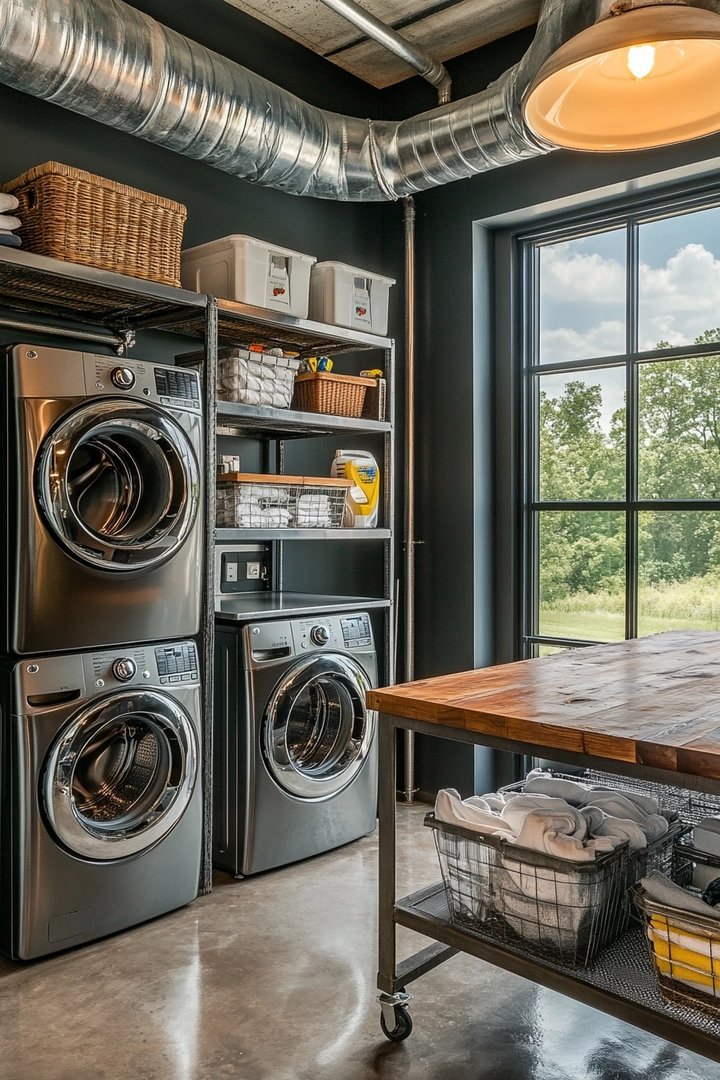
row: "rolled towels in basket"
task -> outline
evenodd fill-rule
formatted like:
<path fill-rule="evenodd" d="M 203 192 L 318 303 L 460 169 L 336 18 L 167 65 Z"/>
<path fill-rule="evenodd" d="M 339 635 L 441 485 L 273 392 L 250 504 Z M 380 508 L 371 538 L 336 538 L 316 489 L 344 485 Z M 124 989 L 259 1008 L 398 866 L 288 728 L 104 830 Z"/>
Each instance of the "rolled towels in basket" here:
<path fill-rule="evenodd" d="M 4 214 L 16 210 L 19 206 L 19 201 L 17 197 L 11 194 L 0 192 L 0 214 Z"/>
<path fill-rule="evenodd" d="M 13 232 L 21 227 L 21 221 L 18 217 L 0 213 L 0 232 Z"/>

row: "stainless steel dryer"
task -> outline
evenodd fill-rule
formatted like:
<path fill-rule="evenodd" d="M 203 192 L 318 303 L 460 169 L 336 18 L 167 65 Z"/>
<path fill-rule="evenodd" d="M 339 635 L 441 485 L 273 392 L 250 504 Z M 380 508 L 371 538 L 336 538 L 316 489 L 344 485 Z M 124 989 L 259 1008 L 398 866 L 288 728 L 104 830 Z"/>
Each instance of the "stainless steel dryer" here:
<path fill-rule="evenodd" d="M 13 958 L 32 959 L 113 933 L 188 903 L 197 896 L 202 842 L 202 797 L 200 779 L 200 692 L 196 646 L 191 640 L 168 645 L 132 647 L 123 652 L 108 651 L 1 662 L 4 731 L 0 853 L 0 949 Z"/>
<path fill-rule="evenodd" d="M 377 684 L 377 661 L 369 615 L 363 613 L 255 622 L 231 630 L 218 623 L 216 635 L 213 852 L 216 865 L 235 875 L 251 874 L 324 852 L 374 831 L 376 820 L 377 782 L 376 715 L 365 706 L 365 692 Z"/>
<path fill-rule="evenodd" d="M 2 608 L 6 614 L 0 634 L 0 651 L 23 655 L 156 640 L 195 634 L 198 630 L 202 564 L 202 424 L 198 375 L 194 371 L 79 352 L 20 345 L 8 349 L 5 356 L 5 450 L 0 468 L 0 514 L 4 514 L 0 555 L 4 564 Z"/>

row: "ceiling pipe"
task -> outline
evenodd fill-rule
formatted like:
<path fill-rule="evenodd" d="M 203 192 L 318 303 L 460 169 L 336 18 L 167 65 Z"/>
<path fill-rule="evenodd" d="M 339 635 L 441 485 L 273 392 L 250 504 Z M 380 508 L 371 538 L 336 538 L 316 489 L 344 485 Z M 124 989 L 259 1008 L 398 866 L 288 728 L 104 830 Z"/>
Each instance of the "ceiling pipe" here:
<path fill-rule="evenodd" d="M 607 0 L 544 0 L 534 41 L 521 61 L 480 93 L 400 122 L 364 120 L 318 109 L 232 61 L 167 28 L 120 0 L 0 0 L 0 82 L 220 169 L 245 180 L 296 194 L 343 201 L 392 200 L 546 153 L 556 147 L 533 132 L 523 117 L 522 104 L 530 85 L 544 63 L 566 42 L 596 22 L 607 7 Z M 687 4 L 720 13 L 720 0 L 693 0 Z"/>
<path fill-rule="evenodd" d="M 398 123 L 363 120 L 317 109 L 236 63 L 167 28 L 121 0 L 0 0 L 0 82 L 253 182 L 296 194 L 346 201 L 377 201 L 394 199 L 547 152 L 552 146 L 531 133 L 522 116 L 521 101 L 525 90 L 546 59 L 567 39 L 594 22 L 601 0 L 545 0 L 536 37 L 524 59 L 484 92 Z"/>
<path fill-rule="evenodd" d="M 324 4 L 361 30 L 370 38 L 383 46 L 404 61 L 426 80 L 437 88 L 439 105 L 445 104 L 451 101 L 452 89 L 452 79 L 445 66 L 423 50 L 366 10 L 353 0 L 321 0 Z"/>

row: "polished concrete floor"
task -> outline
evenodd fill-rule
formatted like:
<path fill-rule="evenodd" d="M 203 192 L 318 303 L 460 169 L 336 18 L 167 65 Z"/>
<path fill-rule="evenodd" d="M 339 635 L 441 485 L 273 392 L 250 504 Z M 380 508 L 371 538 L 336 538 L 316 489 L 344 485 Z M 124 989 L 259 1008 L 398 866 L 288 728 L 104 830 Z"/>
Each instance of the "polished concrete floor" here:
<path fill-rule="evenodd" d="M 41 962 L 20 966 L 0 961 L 0 1077 L 4 1080 L 436 1080 L 720 1080 L 720 1066 L 471 958 L 458 956 L 412 985 L 414 1032 L 404 1044 L 391 1044 L 381 1035 L 375 988 L 376 837 L 369 837 L 328 855 L 242 882 L 219 876 L 214 892 L 179 912 L 113 938 Z M 432 839 L 421 825 L 422 808 L 401 811 L 399 884 L 405 892 L 438 878 Z M 408 951 L 423 941 L 409 934 L 402 940 Z"/>

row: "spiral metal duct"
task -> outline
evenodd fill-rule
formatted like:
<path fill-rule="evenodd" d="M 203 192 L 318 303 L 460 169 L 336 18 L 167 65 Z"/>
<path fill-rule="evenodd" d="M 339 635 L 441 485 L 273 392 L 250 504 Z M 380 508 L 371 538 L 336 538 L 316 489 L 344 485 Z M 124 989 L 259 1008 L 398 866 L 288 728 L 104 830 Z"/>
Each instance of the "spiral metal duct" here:
<path fill-rule="evenodd" d="M 609 0 L 545 0 L 535 40 L 522 60 L 483 92 L 401 122 L 363 120 L 315 108 L 236 63 L 188 39 L 119 0 L 0 0 L 0 82 L 250 181 L 296 194 L 346 201 L 392 200 L 552 150 L 525 125 L 520 106 L 525 90 L 543 63 L 562 43 L 595 22 Z M 692 6 L 720 9 L 720 0 L 700 0 Z"/>

